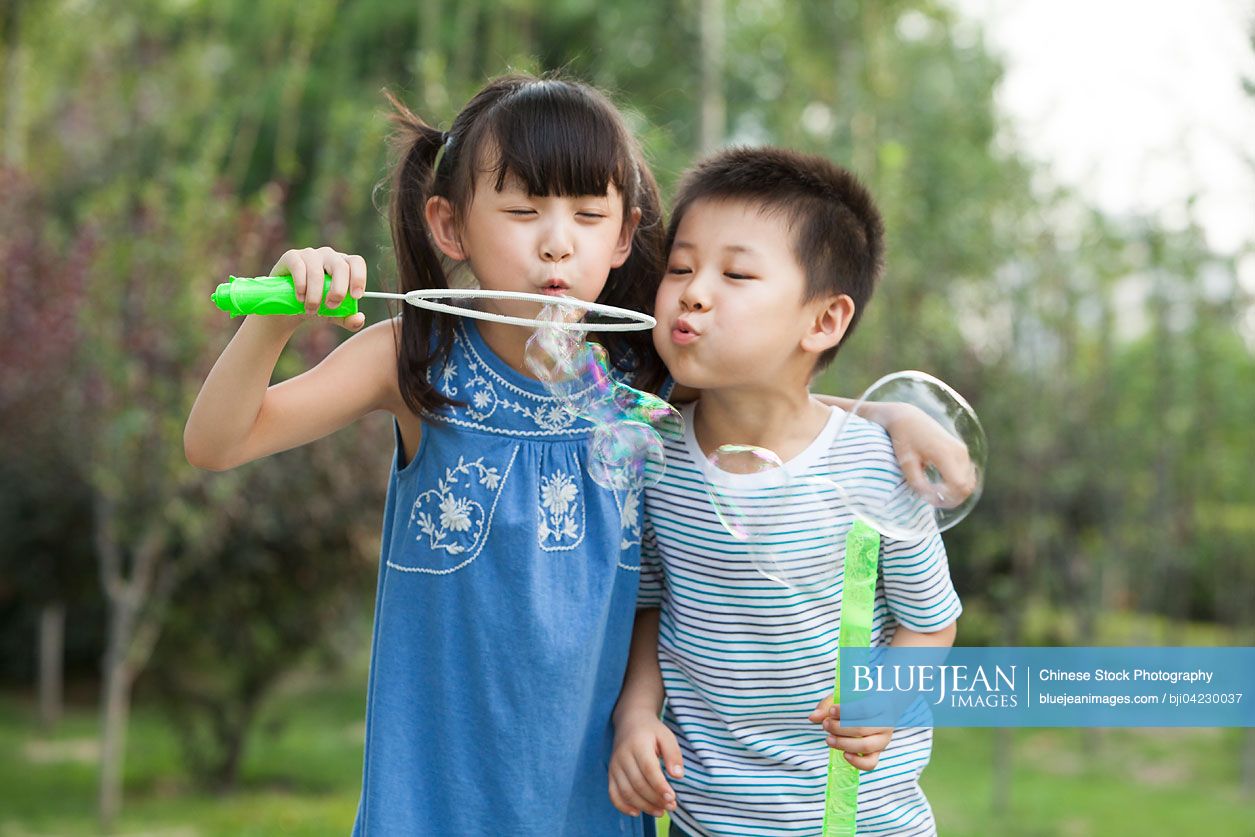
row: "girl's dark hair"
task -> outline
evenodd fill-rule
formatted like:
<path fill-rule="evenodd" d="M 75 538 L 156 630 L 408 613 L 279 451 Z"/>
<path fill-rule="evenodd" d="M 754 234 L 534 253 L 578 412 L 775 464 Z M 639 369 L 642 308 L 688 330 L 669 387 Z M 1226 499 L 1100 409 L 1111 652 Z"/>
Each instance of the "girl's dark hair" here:
<path fill-rule="evenodd" d="M 425 220 L 425 205 L 432 195 L 449 199 L 456 220 L 463 220 L 472 200 L 476 174 L 486 169 L 495 176 L 495 188 L 501 190 L 509 174 L 520 179 L 531 196 L 602 195 L 612 182 L 622 197 L 625 223 L 634 207 L 642 210 L 629 257 L 622 266 L 611 270 L 598 302 L 651 313 L 666 257 L 658 187 L 620 113 L 601 91 L 573 80 L 513 74 L 491 80 L 459 113 L 446 133 L 427 124 L 390 93 L 384 92 L 392 105 L 393 141 L 397 158 L 391 178 L 389 213 L 400 293 L 421 288 L 448 288 L 447 260 L 432 241 Z M 426 373 L 446 363 L 454 340 L 455 316 L 402 304 L 397 366 L 400 391 L 408 407 L 423 416 L 457 403 L 436 389 Z M 602 339 L 614 365 L 632 374 L 637 387 L 655 389 L 665 373 L 648 331 L 606 334 Z"/>

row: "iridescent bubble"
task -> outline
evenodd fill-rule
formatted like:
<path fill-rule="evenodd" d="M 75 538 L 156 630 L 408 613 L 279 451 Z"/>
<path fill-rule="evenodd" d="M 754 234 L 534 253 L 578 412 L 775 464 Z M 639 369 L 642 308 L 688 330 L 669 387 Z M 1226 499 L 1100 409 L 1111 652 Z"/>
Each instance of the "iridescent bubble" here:
<path fill-rule="evenodd" d="M 774 452 L 764 448 L 729 444 L 716 450 L 708 459 L 706 489 L 721 523 L 734 538 L 744 543 L 751 562 L 761 574 L 789 588 L 814 596 L 835 595 L 837 591 L 841 537 L 840 529 L 842 498 L 832 481 L 803 474 L 795 476 Z"/>
<path fill-rule="evenodd" d="M 567 411 L 592 423 L 594 427 L 590 448 L 589 473 L 599 485 L 616 490 L 632 489 L 661 478 L 665 463 L 659 429 L 678 434 L 682 428 L 682 421 L 677 410 L 663 399 L 629 386 L 615 379 L 606 350 L 598 343 L 585 341 L 583 334 L 562 327 L 573 322 L 571 309 L 549 306 L 537 318 L 553 324 L 537 328 L 527 342 L 524 355 L 525 364 Z"/>
<path fill-rule="evenodd" d="M 935 466 L 907 468 L 902 479 L 888 480 L 880 468 L 851 467 L 825 476 L 794 472 L 771 450 L 743 445 L 724 445 L 708 458 L 706 488 L 721 524 L 734 538 L 746 544 L 747 553 L 760 573 L 790 588 L 814 595 L 834 594 L 839 572 L 838 558 L 853 515 L 884 535 L 901 540 L 919 540 L 954 526 L 968 514 L 981 496 L 988 447 L 982 427 L 970 405 L 956 391 L 929 374 L 911 371 L 885 376 L 868 389 L 844 418 L 836 436 L 837 444 L 856 451 L 865 445 L 860 437 L 883 438 L 883 430 L 866 417 L 869 404 L 890 402 L 930 417 L 954 440 L 943 466 L 952 482 L 944 482 Z"/>
<path fill-rule="evenodd" d="M 919 411 L 930 418 L 954 440 L 945 467 L 951 481 L 944 481 L 935 465 L 920 466 L 909 463 L 904 466 L 905 481 L 889 484 L 867 471 L 861 471 L 862 477 L 837 480 L 846 502 L 854 513 L 882 534 L 899 539 L 916 539 L 951 528 L 967 516 L 978 501 L 982 491 L 987 459 L 987 440 L 978 417 L 965 399 L 948 385 L 931 375 L 917 371 L 903 371 L 884 376 L 867 389 L 847 416 L 837 438 L 846 441 L 859 432 L 859 426 L 866 418 L 869 405 L 891 403 Z"/>

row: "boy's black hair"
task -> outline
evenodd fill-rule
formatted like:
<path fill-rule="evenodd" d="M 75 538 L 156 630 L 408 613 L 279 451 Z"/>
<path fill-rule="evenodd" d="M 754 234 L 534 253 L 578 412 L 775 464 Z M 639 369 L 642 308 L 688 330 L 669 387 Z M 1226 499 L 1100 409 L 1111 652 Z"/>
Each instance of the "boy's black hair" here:
<path fill-rule="evenodd" d="M 688 209 L 697 201 L 743 201 L 760 206 L 764 211 L 782 213 L 794 234 L 793 251 L 805 272 L 807 283 L 802 302 L 833 294 L 848 294 L 856 307 L 842 342 L 849 337 L 871 298 L 884 265 L 884 229 L 881 215 L 870 193 L 850 171 L 820 156 L 771 147 L 754 148 L 733 148 L 717 152 L 696 164 L 682 177 L 667 233 L 667 252 L 673 245 L 678 227 Z M 840 346 L 836 346 L 819 355 L 816 371 L 830 363 Z"/>

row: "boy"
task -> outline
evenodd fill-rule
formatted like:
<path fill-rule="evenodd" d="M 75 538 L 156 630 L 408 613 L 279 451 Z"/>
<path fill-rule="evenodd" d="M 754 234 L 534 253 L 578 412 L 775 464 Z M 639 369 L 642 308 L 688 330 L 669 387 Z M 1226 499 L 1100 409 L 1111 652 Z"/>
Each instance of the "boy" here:
<path fill-rule="evenodd" d="M 835 556 L 832 586 L 821 596 L 801 595 L 758 573 L 756 556 L 722 526 L 706 486 L 746 486 L 746 476 L 720 472 L 707 458 L 724 444 L 753 445 L 776 452 L 793 478 L 846 479 L 864 469 L 877 469 L 903 480 L 888 437 L 875 425 L 852 416 L 852 427 L 835 440 L 844 413 L 811 397 L 808 383 L 832 358 L 868 303 L 883 264 L 883 224 L 872 198 L 851 174 L 823 159 L 778 149 L 735 149 L 713 155 L 683 179 L 670 227 L 668 272 L 657 294 L 655 344 L 677 384 L 701 390 L 701 401 L 684 409 L 686 431 L 666 439 L 667 475 L 646 491 L 641 593 L 628 673 L 615 712 L 615 748 L 610 767 L 610 797 L 626 813 L 671 811 L 672 835 L 816 835 L 821 829 L 828 750 L 833 746 L 860 770 L 858 834 L 936 835 L 934 816 L 917 782 L 931 751 L 931 728 L 843 729 L 830 699 L 838 643 L 840 556 Z M 951 583 L 941 538 L 936 534 L 913 543 L 882 538 L 871 645 L 952 645 L 961 605 Z M 853 519 L 849 511 L 805 504 L 776 509 L 764 502 L 751 512 L 761 519 L 784 514 L 798 533 L 836 526 L 841 545 Z M 658 763 L 661 756 L 673 781 L 668 783 Z"/>

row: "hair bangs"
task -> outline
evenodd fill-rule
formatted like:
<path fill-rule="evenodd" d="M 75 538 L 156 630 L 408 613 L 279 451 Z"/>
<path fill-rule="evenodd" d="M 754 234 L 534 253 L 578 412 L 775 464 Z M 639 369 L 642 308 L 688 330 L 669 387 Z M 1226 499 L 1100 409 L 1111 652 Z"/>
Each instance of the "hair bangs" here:
<path fill-rule="evenodd" d="M 490 114 L 486 137 L 495 159 L 486 162 L 486 169 L 496 175 L 496 189 L 502 189 L 508 177 L 516 176 L 529 195 L 574 197 L 606 194 L 611 183 L 622 193 L 625 201 L 631 200 L 634 190 L 628 176 L 633 169 L 633 148 L 616 114 L 607 111 L 606 105 L 583 90 L 569 85 L 541 81 L 523 87 L 500 101 Z"/>

